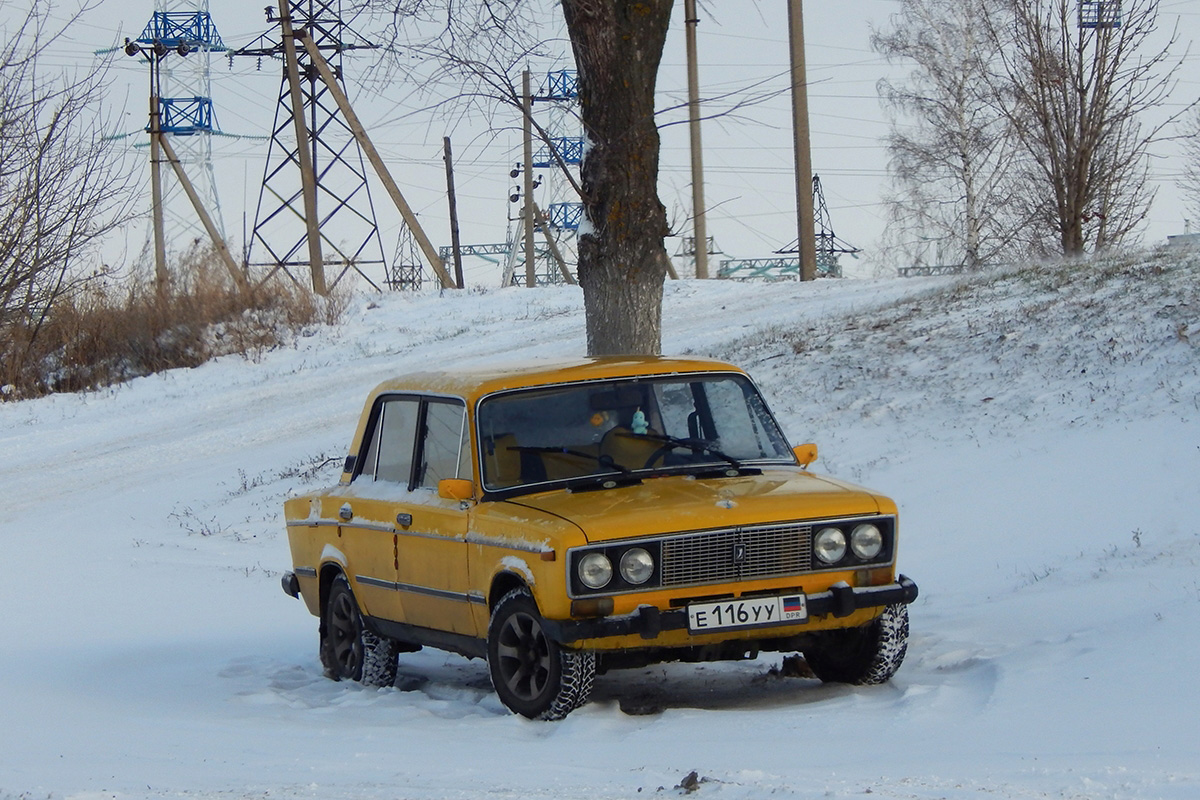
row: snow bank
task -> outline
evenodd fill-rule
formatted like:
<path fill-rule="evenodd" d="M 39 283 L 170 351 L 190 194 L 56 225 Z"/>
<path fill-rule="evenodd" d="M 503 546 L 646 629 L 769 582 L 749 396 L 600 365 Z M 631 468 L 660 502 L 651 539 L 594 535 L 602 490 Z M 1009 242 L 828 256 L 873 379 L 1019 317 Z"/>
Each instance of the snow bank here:
<path fill-rule="evenodd" d="M 289 565 L 280 504 L 287 495 L 335 480 L 366 391 L 387 376 L 427 365 L 580 354 L 585 346 L 579 289 L 464 291 L 362 299 L 339 328 L 320 330 L 253 363 L 233 357 L 96 393 L 0 404 L 0 548 L 7 570 L 0 587 L 0 798 L 624 798 L 694 793 L 701 797 L 1060 798 L 1195 798 L 1200 791 L 1200 735 L 1188 670 L 1200 660 L 1200 529 L 1192 513 L 1200 467 L 1200 267 L 1194 255 L 1171 253 L 963 278 L 760 284 L 684 281 L 667 284 L 664 315 L 666 352 L 726 356 L 751 369 L 793 440 L 820 443 L 819 469 L 889 492 L 902 506 L 901 568 L 921 584 L 908 660 L 890 685 L 860 690 L 786 676 L 778 655 L 735 664 L 671 665 L 600 676 L 593 704 L 552 725 L 509 715 L 492 694 L 484 663 L 430 651 L 404 656 L 395 688 L 374 690 L 323 679 L 316 655 L 316 621 L 278 589 L 278 572 Z"/>

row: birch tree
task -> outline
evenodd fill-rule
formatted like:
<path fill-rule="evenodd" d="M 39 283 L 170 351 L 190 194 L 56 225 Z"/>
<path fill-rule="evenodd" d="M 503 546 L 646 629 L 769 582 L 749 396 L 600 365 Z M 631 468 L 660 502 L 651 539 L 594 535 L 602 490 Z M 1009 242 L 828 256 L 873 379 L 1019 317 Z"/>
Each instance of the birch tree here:
<path fill-rule="evenodd" d="M 888 143 L 893 188 L 887 199 L 892 234 L 912 261 L 924 260 L 931 245 L 937 261 L 963 264 L 972 270 L 1010 250 L 1014 233 L 1025 221 L 1012 213 L 1014 139 L 994 96 L 995 84 L 988 79 L 997 62 L 996 44 L 982 23 L 982 0 L 903 0 L 888 29 L 873 32 L 871 46 L 893 63 L 911 63 L 913 67 L 901 81 L 881 80 L 877 88 L 891 115 Z"/>

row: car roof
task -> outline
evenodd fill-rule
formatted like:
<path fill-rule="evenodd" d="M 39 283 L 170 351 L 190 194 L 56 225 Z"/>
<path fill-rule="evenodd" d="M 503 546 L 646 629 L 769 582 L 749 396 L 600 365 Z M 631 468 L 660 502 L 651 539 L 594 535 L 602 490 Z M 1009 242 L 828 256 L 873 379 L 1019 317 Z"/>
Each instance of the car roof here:
<path fill-rule="evenodd" d="M 714 359 L 694 357 L 629 356 L 607 356 L 565 360 L 528 360 L 515 362 L 457 366 L 444 369 L 418 372 L 396 377 L 379 384 L 372 394 L 409 391 L 429 392 L 462 397 L 471 400 L 496 391 L 507 389 L 634 376 L 651 376 L 714 371 L 743 373 L 741 369 L 729 363 Z"/>

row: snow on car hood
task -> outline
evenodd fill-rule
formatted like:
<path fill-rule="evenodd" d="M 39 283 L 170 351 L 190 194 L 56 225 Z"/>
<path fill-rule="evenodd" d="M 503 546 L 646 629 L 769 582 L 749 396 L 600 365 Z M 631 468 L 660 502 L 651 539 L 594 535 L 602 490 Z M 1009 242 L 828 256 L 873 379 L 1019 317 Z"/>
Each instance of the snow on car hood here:
<path fill-rule="evenodd" d="M 674 476 L 649 478 L 637 485 L 588 491 L 556 491 L 514 498 L 511 502 L 545 511 L 573 522 L 582 529 L 589 543 L 673 532 L 784 521 L 827 518 L 895 511 L 891 502 L 863 488 L 799 469 L 766 469 L 759 475 L 713 478 Z"/>

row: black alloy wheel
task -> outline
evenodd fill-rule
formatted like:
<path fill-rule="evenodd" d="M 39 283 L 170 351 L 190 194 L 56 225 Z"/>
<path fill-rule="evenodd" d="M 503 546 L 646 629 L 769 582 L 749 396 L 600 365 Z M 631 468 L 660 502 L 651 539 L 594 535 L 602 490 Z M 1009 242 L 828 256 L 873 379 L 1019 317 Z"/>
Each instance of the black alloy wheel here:
<path fill-rule="evenodd" d="M 325 605 L 321 628 L 320 656 L 327 676 L 334 680 L 356 680 L 368 686 L 391 686 L 396 679 L 398 644 L 393 640 L 376 635 L 365 626 L 352 590 L 344 576 L 339 575 L 331 584 Z"/>
<path fill-rule="evenodd" d="M 532 719 L 560 719 L 586 701 L 591 689 L 595 672 L 595 658 L 592 652 L 565 649 L 548 637 L 534 599 L 526 588 L 511 590 L 498 602 L 492 613 L 488 637 L 488 664 L 493 685 L 501 700 L 510 710 Z"/>

